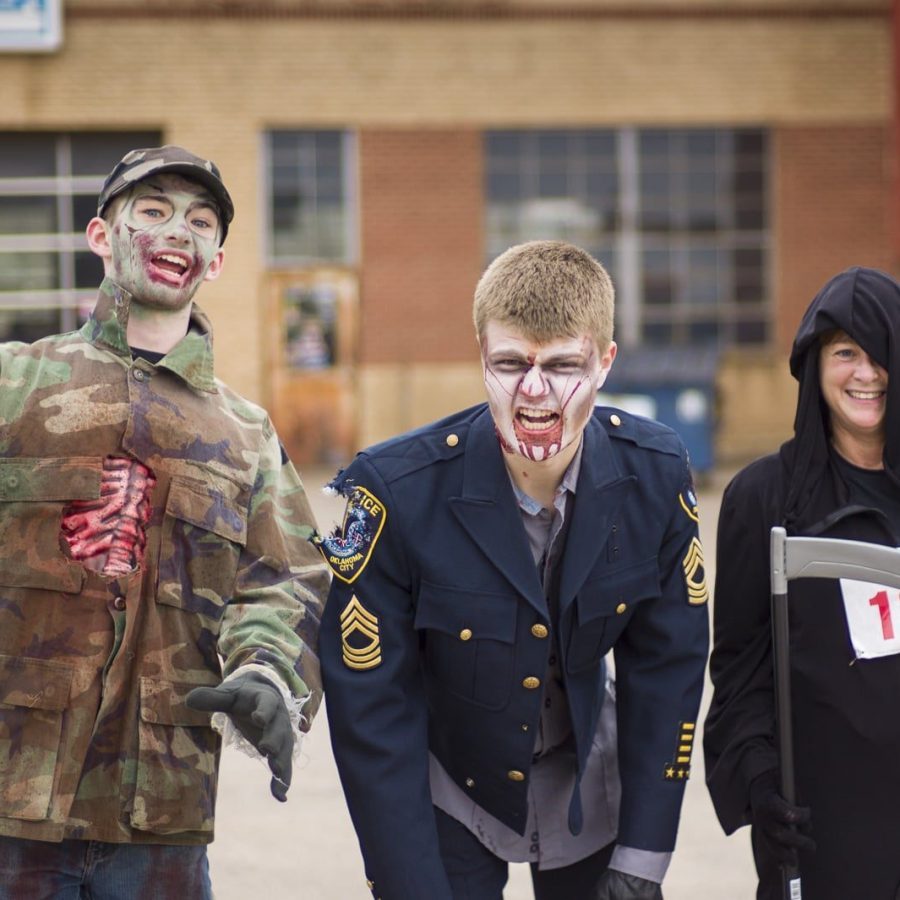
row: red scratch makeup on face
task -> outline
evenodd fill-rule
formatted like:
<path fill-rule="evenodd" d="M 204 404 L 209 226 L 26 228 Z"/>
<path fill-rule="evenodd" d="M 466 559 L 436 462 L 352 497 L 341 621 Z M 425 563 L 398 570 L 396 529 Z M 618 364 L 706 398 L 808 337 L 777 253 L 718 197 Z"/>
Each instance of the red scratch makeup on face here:
<path fill-rule="evenodd" d="M 482 342 L 482 360 L 489 405 L 504 452 L 518 454 L 537 463 L 551 458 L 580 437 L 592 411 L 596 394 L 612 362 L 607 353 L 602 359 L 595 341 L 587 335 L 573 338 L 567 337 L 541 343 L 530 339 L 513 327 L 489 321 Z"/>

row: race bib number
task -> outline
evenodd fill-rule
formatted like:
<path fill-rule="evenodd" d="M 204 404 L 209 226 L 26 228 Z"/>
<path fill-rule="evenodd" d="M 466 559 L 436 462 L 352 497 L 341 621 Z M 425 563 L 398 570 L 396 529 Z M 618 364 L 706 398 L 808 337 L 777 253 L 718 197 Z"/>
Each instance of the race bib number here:
<path fill-rule="evenodd" d="M 840 579 L 840 583 L 851 642 L 857 659 L 875 658 L 900 653 L 900 589 L 849 579 Z"/>

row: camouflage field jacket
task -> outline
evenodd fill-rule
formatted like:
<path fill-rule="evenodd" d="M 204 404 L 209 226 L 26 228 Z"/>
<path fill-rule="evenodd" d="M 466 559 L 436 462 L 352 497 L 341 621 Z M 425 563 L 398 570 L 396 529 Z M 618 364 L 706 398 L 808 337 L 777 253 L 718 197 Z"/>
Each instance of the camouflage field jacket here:
<path fill-rule="evenodd" d="M 273 670 L 298 699 L 310 694 L 303 713 L 311 721 L 321 697 L 316 633 L 328 582 L 324 561 L 309 541 L 314 522 L 303 487 L 263 410 L 241 398 L 214 378 L 209 323 L 195 306 L 189 333 L 157 364 L 132 358 L 125 339 L 130 296 L 105 280 L 91 318 L 79 331 L 30 343 L 0 343 L 0 835 L 55 841 L 67 837 L 115 842 L 204 843 L 212 840 L 220 738 L 209 726 L 210 716 L 185 707 L 185 694 L 196 685 L 212 685 L 248 663 Z M 72 561 L 61 544 L 61 516 L 74 501 L 97 500 L 106 457 L 139 459 L 154 475 L 142 565 L 114 579 Z"/>

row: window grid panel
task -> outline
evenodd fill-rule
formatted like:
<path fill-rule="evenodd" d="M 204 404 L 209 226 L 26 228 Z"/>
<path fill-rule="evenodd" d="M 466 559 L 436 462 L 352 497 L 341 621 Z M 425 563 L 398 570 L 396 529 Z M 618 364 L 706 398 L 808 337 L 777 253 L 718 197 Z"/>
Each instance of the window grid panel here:
<path fill-rule="evenodd" d="M 272 266 L 313 261 L 352 263 L 356 256 L 355 175 L 355 144 L 349 132 L 333 131 L 272 131 L 267 142 L 269 157 L 268 236 L 269 257 Z"/>
<path fill-rule="evenodd" d="M 641 281 L 642 337 L 649 342 L 664 340 L 723 344 L 766 339 L 768 328 L 758 326 L 769 318 L 765 245 L 767 240 L 766 232 L 746 230 L 736 211 L 738 200 L 730 186 L 736 182 L 735 133 L 724 129 L 714 133 L 687 130 L 668 134 L 665 138 L 657 131 L 641 135 L 642 211 L 659 206 L 652 194 L 654 165 L 658 169 L 664 148 L 674 189 L 669 194 L 673 214 L 667 222 L 642 214 L 641 246 L 658 254 L 667 245 L 672 256 L 668 281 L 657 260 Z M 764 156 L 758 152 L 751 162 L 755 171 L 751 179 L 756 186 L 765 185 Z M 743 257 L 741 270 L 735 262 L 735 247 L 749 245 L 757 254 Z M 755 208 L 762 209 L 765 198 L 758 189 L 754 196 Z M 751 317 L 756 327 L 753 331 L 736 327 Z M 738 294 L 739 277 L 743 293 Z"/>
<path fill-rule="evenodd" d="M 486 194 L 487 256 L 488 262 L 510 245 L 531 239 L 557 239 L 573 241 L 595 252 L 610 252 L 612 234 L 617 216 L 617 175 L 611 131 L 596 141 L 590 131 L 543 130 L 487 132 L 485 136 L 486 160 Z"/>
<path fill-rule="evenodd" d="M 79 232 L 69 234 L 53 233 L 10 235 L 0 235 L 0 253 L 8 252 L 39 251 L 73 252 L 86 249 L 88 245 L 84 234 Z"/>
<path fill-rule="evenodd" d="M 94 303 L 99 277 L 89 287 L 77 288 L 78 270 L 87 271 L 77 258 L 90 253 L 83 230 L 95 210 L 96 197 L 108 172 L 127 151 L 136 147 L 160 145 L 159 132 L 0 133 L 0 209 L 21 210 L 17 223 L 0 213 L 0 340 L 30 339 L 79 326 Z M 102 264 L 93 271 L 102 275 Z M 31 213 L 23 212 L 30 203 Z"/>
<path fill-rule="evenodd" d="M 57 231 L 57 211 L 54 197 L 38 195 L 28 195 L 6 196 L 0 193 L 0 235 L 28 236 L 35 235 L 52 234 Z"/>
<path fill-rule="evenodd" d="M 488 262 L 512 244 L 535 238 L 570 239 L 603 258 L 614 251 L 617 293 L 617 338 L 627 343 L 664 341 L 725 344 L 767 341 L 770 333 L 768 202 L 768 135 L 760 129 L 670 128 L 494 131 L 485 133 L 486 253 Z"/>

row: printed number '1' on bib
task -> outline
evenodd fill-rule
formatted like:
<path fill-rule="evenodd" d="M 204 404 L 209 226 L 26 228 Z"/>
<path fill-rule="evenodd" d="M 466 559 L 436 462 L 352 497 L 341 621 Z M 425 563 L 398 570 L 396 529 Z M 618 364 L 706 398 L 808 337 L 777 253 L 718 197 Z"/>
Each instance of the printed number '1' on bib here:
<path fill-rule="evenodd" d="M 857 659 L 864 659 L 885 656 L 900 653 L 900 592 L 896 588 L 850 579 L 840 579 L 840 583 L 851 642 Z"/>

